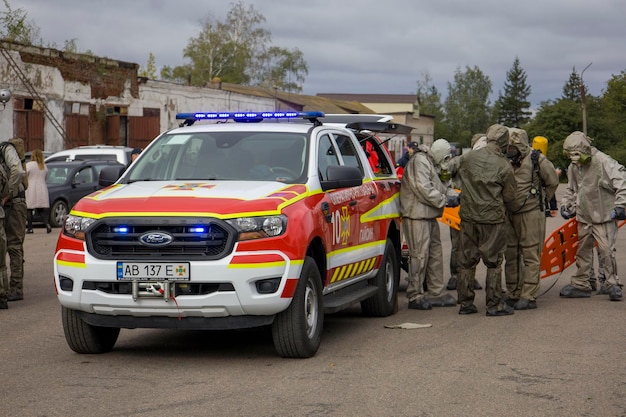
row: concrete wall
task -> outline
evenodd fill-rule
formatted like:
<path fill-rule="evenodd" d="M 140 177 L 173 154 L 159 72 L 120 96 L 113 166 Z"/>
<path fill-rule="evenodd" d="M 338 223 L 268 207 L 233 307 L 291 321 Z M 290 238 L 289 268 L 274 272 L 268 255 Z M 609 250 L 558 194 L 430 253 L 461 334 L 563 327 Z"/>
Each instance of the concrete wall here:
<path fill-rule="evenodd" d="M 90 116 L 90 123 L 97 131 L 91 133 L 92 143 L 101 143 L 105 107 L 113 106 L 127 107 L 129 116 L 143 116 L 143 108 L 160 109 L 160 131 L 179 125 L 174 116 L 180 112 L 207 111 L 257 111 L 274 109 L 275 99 L 247 95 L 210 88 L 194 87 L 136 77 L 139 65 L 81 54 L 70 54 L 48 48 L 33 47 L 3 42 L 2 44 L 35 90 L 44 100 L 50 112 L 64 128 L 64 113 L 66 103 L 80 103 L 81 114 L 89 113 L 89 106 L 96 109 Z M 34 98 L 4 56 L 0 56 L 0 88 L 8 88 L 14 97 Z M 64 149 L 63 137 L 46 117 L 44 124 L 44 150 L 57 151 Z M 13 99 L 0 114 L 0 141 L 13 137 Z"/>
<path fill-rule="evenodd" d="M 216 89 L 185 86 L 163 81 L 149 80 L 139 86 L 140 100 L 134 100 L 129 108 L 129 116 L 141 116 L 144 108 L 159 108 L 161 112 L 161 131 L 177 126 L 180 121 L 175 120 L 176 113 L 202 111 L 265 111 L 274 109 L 275 103 L 273 99 L 261 97 L 244 95 Z"/>

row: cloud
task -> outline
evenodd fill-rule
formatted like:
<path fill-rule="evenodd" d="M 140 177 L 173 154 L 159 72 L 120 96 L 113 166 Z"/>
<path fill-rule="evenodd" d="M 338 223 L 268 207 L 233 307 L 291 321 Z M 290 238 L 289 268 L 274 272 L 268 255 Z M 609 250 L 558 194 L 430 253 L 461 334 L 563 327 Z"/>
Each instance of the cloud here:
<path fill-rule="evenodd" d="M 477 66 L 492 80 L 494 100 L 503 88 L 507 73 L 518 56 L 532 90 L 530 100 L 535 105 L 545 100 L 558 98 L 573 69 L 580 71 L 590 63 L 594 63 L 583 75 L 591 95 L 600 95 L 610 77 L 624 70 L 626 1 L 614 0 L 581 1 L 531 0 L 520 2 L 491 0 L 476 2 L 461 0 L 442 0 L 435 2 L 360 0 L 332 0 L 271 2 L 259 0 L 243 1 L 254 8 L 267 18 L 263 27 L 271 32 L 273 45 L 302 51 L 310 70 L 304 85 L 304 94 L 331 93 L 373 93 L 410 94 L 415 92 L 423 73 L 428 72 L 434 84 L 444 97 L 457 69 Z M 148 0 L 87 2 L 82 0 L 22 0 L 12 8 L 22 8 L 40 28 L 43 40 L 62 48 L 65 40 L 76 39 L 80 50 L 91 50 L 94 54 L 145 65 L 150 51 L 155 55 L 157 68 L 184 64 L 183 51 L 190 38 L 197 36 L 201 27 L 200 21 L 208 16 L 223 21 L 233 2 L 217 1 L 202 2 L 187 0 Z"/>

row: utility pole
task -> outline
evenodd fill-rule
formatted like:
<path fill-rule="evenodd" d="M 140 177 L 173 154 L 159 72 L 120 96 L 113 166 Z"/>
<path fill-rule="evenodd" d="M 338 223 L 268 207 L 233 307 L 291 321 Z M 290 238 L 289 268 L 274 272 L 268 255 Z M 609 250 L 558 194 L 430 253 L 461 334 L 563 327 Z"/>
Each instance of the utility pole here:
<path fill-rule="evenodd" d="M 580 78 L 580 82 L 582 109 L 583 133 L 587 136 L 587 120 L 586 113 L 585 92 L 585 88 L 583 79 L 583 75 L 586 69 L 587 69 L 593 64 L 591 63 L 590 63 L 582 70 Z"/>

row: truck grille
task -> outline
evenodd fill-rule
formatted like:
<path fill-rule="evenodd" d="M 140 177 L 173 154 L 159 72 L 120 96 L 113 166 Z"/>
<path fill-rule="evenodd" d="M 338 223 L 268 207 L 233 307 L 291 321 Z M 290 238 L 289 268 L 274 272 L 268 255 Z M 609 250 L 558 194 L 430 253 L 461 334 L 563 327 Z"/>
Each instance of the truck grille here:
<path fill-rule="evenodd" d="M 86 235 L 87 246 L 90 254 L 99 259 L 160 259 L 211 260 L 220 259 L 226 256 L 232 251 L 237 233 L 231 226 L 221 220 L 202 218 L 194 219 L 186 218 L 182 219 L 170 218 L 116 218 L 102 220 L 93 225 Z M 147 233 L 157 233 L 166 234 L 172 237 L 170 243 L 153 245 L 142 243 L 140 238 Z M 203 227 L 205 231 L 199 231 L 198 227 Z"/>

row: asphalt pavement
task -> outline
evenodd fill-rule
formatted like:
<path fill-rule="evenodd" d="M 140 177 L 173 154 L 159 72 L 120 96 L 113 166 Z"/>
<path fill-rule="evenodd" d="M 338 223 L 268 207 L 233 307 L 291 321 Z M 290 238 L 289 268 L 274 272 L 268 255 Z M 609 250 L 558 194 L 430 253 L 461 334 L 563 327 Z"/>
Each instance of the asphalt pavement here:
<path fill-rule="evenodd" d="M 276 357 L 269 332 L 263 329 L 231 332 L 204 332 L 149 329 L 123 330 L 113 352 L 101 355 L 79 355 L 69 349 L 65 340 L 52 279 L 54 249 L 59 228 L 48 234 L 40 227 L 25 237 L 26 265 L 25 300 L 9 303 L 9 310 L 0 310 L 0 416 L 403 416 L 516 416 L 626 416 L 626 301 L 611 302 L 605 294 L 583 299 L 560 299 L 558 290 L 567 284 L 576 267 L 542 281 L 542 294 L 536 310 L 520 311 L 509 317 L 486 317 L 483 291 L 477 291 L 478 314 L 460 316 L 457 307 L 435 308 L 429 311 L 408 310 L 405 291 L 399 293 L 399 312 L 386 318 L 363 318 L 359 306 L 326 317 L 320 350 L 311 359 L 297 360 Z M 626 275 L 626 229 L 618 233 L 618 270 Z M 558 217 L 546 219 L 548 233 L 566 221 Z M 444 254 L 450 253 L 447 226 L 441 225 Z M 407 323 L 429 326 L 408 330 L 387 328 Z M 484 268 L 480 266 L 476 276 L 484 284 Z"/>

